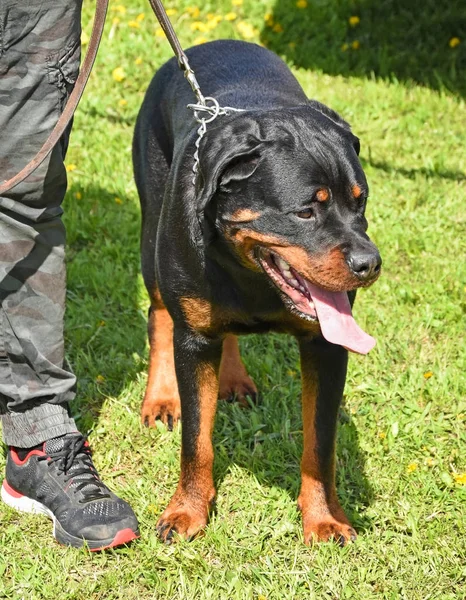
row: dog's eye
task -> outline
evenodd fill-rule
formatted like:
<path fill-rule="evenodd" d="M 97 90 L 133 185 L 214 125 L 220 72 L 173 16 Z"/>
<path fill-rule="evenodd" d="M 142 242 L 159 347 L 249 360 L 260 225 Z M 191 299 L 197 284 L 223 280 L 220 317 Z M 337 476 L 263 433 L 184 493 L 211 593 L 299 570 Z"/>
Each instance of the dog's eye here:
<path fill-rule="evenodd" d="M 313 213 L 312 209 L 306 209 L 296 213 L 297 216 L 302 219 L 309 219 L 313 217 L 314 216 Z"/>

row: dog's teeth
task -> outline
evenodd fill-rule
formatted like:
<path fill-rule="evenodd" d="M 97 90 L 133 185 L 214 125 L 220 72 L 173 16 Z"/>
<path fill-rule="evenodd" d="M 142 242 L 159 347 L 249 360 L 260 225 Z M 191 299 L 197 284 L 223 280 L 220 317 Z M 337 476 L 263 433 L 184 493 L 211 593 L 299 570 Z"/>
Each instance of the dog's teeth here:
<path fill-rule="evenodd" d="M 282 269 L 283 274 L 285 275 L 287 279 L 293 279 L 293 278 L 292 274 L 290 270 L 286 270 Z"/>
<path fill-rule="evenodd" d="M 289 279 L 289 283 L 291 283 L 294 287 L 299 288 L 299 282 L 295 279 Z"/>
<path fill-rule="evenodd" d="M 309 302 L 309 306 L 314 309 L 315 307 L 315 305 L 313 301 L 311 300 L 307 301 Z"/>
<path fill-rule="evenodd" d="M 289 273 L 289 265 L 280 257 L 278 257 L 276 261 L 281 270 L 285 272 L 288 271 Z"/>

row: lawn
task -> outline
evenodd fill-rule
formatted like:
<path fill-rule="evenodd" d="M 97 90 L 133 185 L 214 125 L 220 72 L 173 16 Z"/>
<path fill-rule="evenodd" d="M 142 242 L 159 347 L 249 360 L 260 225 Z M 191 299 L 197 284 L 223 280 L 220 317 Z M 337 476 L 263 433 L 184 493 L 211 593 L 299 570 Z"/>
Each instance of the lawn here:
<path fill-rule="evenodd" d="M 142 428 L 138 415 L 146 378 L 147 350 L 145 326 L 148 303 L 139 270 L 139 206 L 131 168 L 131 137 L 136 116 L 151 76 L 172 53 L 146 1 L 124 0 L 112 3 L 98 60 L 75 121 L 67 162 L 69 189 L 64 207 L 68 236 L 68 298 L 66 323 L 68 358 L 79 378 L 79 393 L 73 409 L 82 430 L 89 431 L 95 460 L 104 480 L 133 506 L 140 520 L 142 537 L 130 547 L 98 554 L 59 547 L 52 538 L 50 522 L 0 507 L 0 598 L 37 600 L 54 599 L 190 599 L 447 600 L 466 598 L 466 352 L 465 348 L 466 294 L 466 6 L 462 0 L 399 1 L 349 0 L 221 0 L 190 5 L 184 0 L 166 3 L 184 47 L 223 36 L 260 42 L 284 56 L 309 96 L 330 105 L 349 121 L 361 141 L 361 158 L 372 190 L 368 208 L 369 232 L 381 250 L 385 269 L 378 283 L 358 295 L 355 313 L 359 323 L 379 341 L 368 357 L 352 356 L 338 433 L 338 489 L 341 501 L 360 536 L 355 543 L 342 549 L 330 543 L 305 547 L 296 506 L 302 438 L 298 352 L 293 339 L 279 336 L 245 337 L 241 342 L 247 367 L 261 390 L 262 402 L 247 411 L 234 404 L 220 403 L 215 427 L 217 508 L 202 538 L 165 547 L 155 536 L 155 522 L 176 488 L 179 471 L 180 431 Z M 83 44 L 90 34 L 93 6 L 85 2 Z"/>

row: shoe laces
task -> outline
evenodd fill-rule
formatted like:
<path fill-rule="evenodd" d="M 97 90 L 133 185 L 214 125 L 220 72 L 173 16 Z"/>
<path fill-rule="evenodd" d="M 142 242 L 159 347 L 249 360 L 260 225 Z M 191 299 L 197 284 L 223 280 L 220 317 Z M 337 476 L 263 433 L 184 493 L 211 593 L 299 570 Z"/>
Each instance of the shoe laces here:
<path fill-rule="evenodd" d="M 110 498 L 109 490 L 100 479 L 92 461 L 90 447 L 86 444 L 88 436 L 76 435 L 64 436 L 62 447 L 57 449 L 46 449 L 46 454 L 38 458 L 38 460 L 47 460 L 49 465 L 54 464 L 60 473 L 64 474 L 66 483 L 71 482 L 68 487 L 72 488 L 75 492 L 81 492 L 83 498 L 78 502 L 85 503 L 95 500 L 100 500 L 106 498 Z"/>

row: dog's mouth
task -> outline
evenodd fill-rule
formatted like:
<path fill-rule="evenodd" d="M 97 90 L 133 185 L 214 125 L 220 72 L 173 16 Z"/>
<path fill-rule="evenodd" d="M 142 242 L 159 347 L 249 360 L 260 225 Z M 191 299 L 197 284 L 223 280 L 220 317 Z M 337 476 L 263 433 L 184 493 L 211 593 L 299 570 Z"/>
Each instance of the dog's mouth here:
<path fill-rule="evenodd" d="M 258 253 L 258 259 L 263 269 L 273 282 L 285 296 L 284 299 L 286 305 L 294 312 L 298 312 L 303 319 L 317 322 L 318 318 L 314 302 L 306 284 L 306 280 L 290 265 L 283 259 L 279 255 L 268 249 L 261 247 Z"/>
<path fill-rule="evenodd" d="M 284 303 L 290 311 L 309 321 L 318 322 L 323 336 L 329 342 L 340 345 L 351 351 L 361 354 L 366 354 L 374 347 L 376 340 L 362 330 L 353 318 L 347 292 L 331 292 L 318 286 L 301 275 L 279 255 L 268 248 L 259 247 L 257 253 L 258 260 L 262 268 L 281 293 Z"/>

